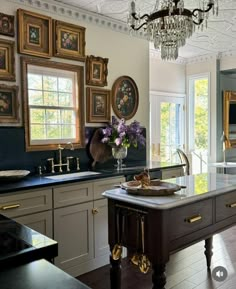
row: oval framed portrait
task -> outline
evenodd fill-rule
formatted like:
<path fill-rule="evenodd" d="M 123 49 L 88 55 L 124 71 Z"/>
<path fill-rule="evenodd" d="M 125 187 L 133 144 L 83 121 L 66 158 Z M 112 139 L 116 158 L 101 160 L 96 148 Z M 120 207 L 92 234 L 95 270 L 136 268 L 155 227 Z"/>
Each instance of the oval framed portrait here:
<path fill-rule="evenodd" d="M 132 118 L 135 114 L 138 108 L 139 100 L 139 94 L 137 86 L 135 82 L 131 77 L 127 76 L 121 76 L 115 81 L 112 87 L 112 107 L 114 112 L 118 118 L 123 118 L 127 120 Z"/>

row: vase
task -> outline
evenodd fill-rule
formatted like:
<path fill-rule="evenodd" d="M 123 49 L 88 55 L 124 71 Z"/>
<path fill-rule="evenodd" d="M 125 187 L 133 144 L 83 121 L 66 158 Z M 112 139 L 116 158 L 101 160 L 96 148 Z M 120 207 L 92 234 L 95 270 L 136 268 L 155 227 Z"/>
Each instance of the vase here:
<path fill-rule="evenodd" d="M 117 165 L 116 163 L 117 170 L 123 169 L 121 168 L 125 166 L 123 163 L 123 159 L 127 156 L 127 147 L 113 147 L 112 150 L 112 154 L 115 160 L 116 158 L 117 162 Z"/>

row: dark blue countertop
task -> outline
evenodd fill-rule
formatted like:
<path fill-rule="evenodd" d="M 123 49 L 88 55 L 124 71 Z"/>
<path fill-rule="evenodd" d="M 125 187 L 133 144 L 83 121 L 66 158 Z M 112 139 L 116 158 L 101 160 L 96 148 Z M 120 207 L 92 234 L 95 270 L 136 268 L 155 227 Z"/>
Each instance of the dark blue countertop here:
<path fill-rule="evenodd" d="M 44 258 L 50 260 L 58 255 L 58 247 L 57 242 L 31 229 L 26 226 L 20 224 L 4 216 L 0 215 L 0 271 L 5 268 L 22 264 L 30 262 L 36 260 Z"/>
<path fill-rule="evenodd" d="M 5 180 L 2 182 L 0 178 L 0 194 L 3 193 L 14 192 L 21 191 L 27 189 L 33 189 L 50 186 L 69 183 L 93 180 L 111 177 L 120 176 L 124 176 L 133 175 L 142 172 L 144 168 L 148 168 L 150 173 L 170 168 L 180 167 L 185 164 L 176 164 L 168 163 L 153 162 L 149 163 L 143 164 L 138 164 L 126 167 L 119 171 L 114 168 L 107 168 L 94 171 L 99 172 L 99 174 L 94 175 L 90 175 L 73 178 L 66 178 L 54 179 L 54 180 L 46 178 L 46 175 L 40 176 L 28 176 L 20 180 L 14 181 L 9 182 Z M 70 173 L 61 173 L 61 175 L 66 175 L 64 174 L 70 175 Z"/>
<path fill-rule="evenodd" d="M 27 264 L 22 265 L 0 272 L 0 279 L 1 289 L 63 289 L 88 289 L 90 288 L 76 279 L 45 260 L 41 259 Z"/>

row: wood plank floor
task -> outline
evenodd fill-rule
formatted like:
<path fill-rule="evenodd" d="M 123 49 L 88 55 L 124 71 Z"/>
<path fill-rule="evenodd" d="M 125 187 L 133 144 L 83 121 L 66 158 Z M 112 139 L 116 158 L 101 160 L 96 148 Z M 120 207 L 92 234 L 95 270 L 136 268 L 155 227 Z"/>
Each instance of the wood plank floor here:
<path fill-rule="evenodd" d="M 204 252 L 204 242 L 200 242 L 183 250 L 171 255 L 170 260 L 167 265 L 166 276 L 167 274 L 167 280 L 166 289 L 230 289 L 236 289 L 236 226 L 214 236 L 213 245 L 212 269 L 217 266 L 222 266 L 226 268 L 228 272 L 228 278 L 223 282 L 218 282 L 213 279 L 206 269 L 206 262 Z M 128 262 L 125 258 L 122 262 L 122 289 L 152 289 L 151 276 L 152 272 L 150 272 L 146 275 L 144 275 L 134 266 Z M 93 289 L 110 289 L 109 278 L 109 265 L 103 267 L 78 277 L 78 279 Z"/>

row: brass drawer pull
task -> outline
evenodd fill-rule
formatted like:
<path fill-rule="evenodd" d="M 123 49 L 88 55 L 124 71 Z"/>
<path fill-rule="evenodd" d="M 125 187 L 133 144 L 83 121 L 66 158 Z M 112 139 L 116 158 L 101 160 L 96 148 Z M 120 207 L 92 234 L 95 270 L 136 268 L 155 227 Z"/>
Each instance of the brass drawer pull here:
<path fill-rule="evenodd" d="M 1 210 L 5 210 L 19 208 L 20 206 L 20 204 L 11 204 L 13 205 L 8 205 L 0 207 Z"/>
<path fill-rule="evenodd" d="M 231 208 L 235 208 L 236 207 L 236 203 L 231 203 L 233 204 L 226 204 L 226 207 Z"/>
<path fill-rule="evenodd" d="M 94 215 L 98 213 L 99 212 L 97 208 L 93 208 L 92 210 L 92 214 L 94 214 Z"/>
<path fill-rule="evenodd" d="M 191 218 L 186 218 L 185 221 L 189 223 L 193 223 L 201 220 L 202 218 L 202 216 L 200 215 L 196 215 L 198 216 L 189 217 Z"/>

